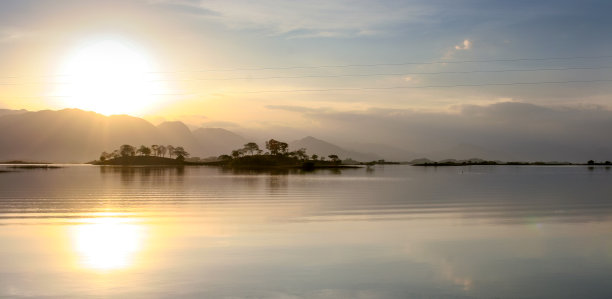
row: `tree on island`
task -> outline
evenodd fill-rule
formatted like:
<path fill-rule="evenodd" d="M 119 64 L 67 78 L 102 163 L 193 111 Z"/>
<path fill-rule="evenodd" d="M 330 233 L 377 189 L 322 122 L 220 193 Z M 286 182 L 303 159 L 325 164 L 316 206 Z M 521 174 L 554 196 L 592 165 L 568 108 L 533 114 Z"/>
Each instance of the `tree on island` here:
<path fill-rule="evenodd" d="M 231 152 L 231 156 L 236 159 L 237 158 L 241 157 L 244 153 L 243 149 L 236 149 L 238 150 L 234 150 Z"/>
<path fill-rule="evenodd" d="M 254 142 L 247 143 L 241 148 L 233 150 L 230 154 L 221 155 L 217 157 L 216 161 L 212 162 L 216 165 L 235 167 L 272 168 L 284 168 L 282 167 L 293 168 L 300 167 L 306 170 L 311 170 L 317 168 L 341 168 L 341 160 L 337 154 L 329 154 L 330 161 L 325 161 L 325 157 L 314 154 L 310 157 L 306 152 L 306 148 L 301 148 L 294 151 L 289 151 L 287 143 L 273 139 L 269 139 L 266 143 L 267 152 L 263 153 L 259 146 Z"/>
<path fill-rule="evenodd" d="M 155 144 L 154 145 L 150 145 L 152 146 L 150 147 L 153 155 L 155 156 L 159 156 L 159 146 Z"/>
<path fill-rule="evenodd" d="M 150 156 L 151 152 L 151 150 L 150 148 L 143 145 L 141 145 L 136 152 L 140 154 L 142 156 Z"/>
<path fill-rule="evenodd" d="M 174 154 L 174 150 L 175 150 L 174 146 L 170 145 L 167 145 L 166 148 L 170 158 L 172 158 Z"/>
<path fill-rule="evenodd" d="M 118 150 L 114 150 L 111 154 L 105 151 L 100 154 L 99 161 L 102 162 L 108 162 L 113 159 L 122 158 L 126 160 L 133 160 L 125 158 L 133 157 L 137 154 L 142 157 L 150 157 L 152 152 L 156 157 L 164 156 L 168 148 L 171 149 L 170 156 L 176 156 L 177 160 L 184 161 L 184 159 L 191 155 L 181 146 L 175 147 L 169 144 L 167 147 L 160 145 L 154 145 L 149 147 L 142 145 L 137 148 L 129 144 L 125 144 L 120 146 Z M 148 159 L 146 161 L 152 161 L 154 160 Z M 152 148 L 156 150 L 152 151 Z"/>
<path fill-rule="evenodd" d="M 105 151 L 103 151 L 100 156 L 99 159 L 99 160 L 103 162 L 107 160 L 108 159 L 112 158 L 111 154 L 110 154 Z"/>
<path fill-rule="evenodd" d="M 253 142 L 248 142 L 250 143 L 246 143 L 243 148 L 244 152 L 248 152 L 251 156 L 252 155 L 255 153 L 259 154 L 261 151 L 257 143 Z"/>
<path fill-rule="evenodd" d="M 125 144 L 120 146 L 119 152 L 122 157 L 134 156 L 136 151 L 135 147 L 127 144 Z"/>
<path fill-rule="evenodd" d="M 224 161 L 228 161 L 232 159 L 232 157 L 226 154 L 222 155 L 221 154 L 218 158 L 218 160 Z"/>
<path fill-rule="evenodd" d="M 173 154 L 177 156 L 176 160 L 185 161 L 183 160 L 191 155 L 181 146 L 179 146 L 175 148 L 174 147 Z"/>
<path fill-rule="evenodd" d="M 266 141 L 266 149 L 268 149 L 272 155 L 277 155 L 284 154 L 287 152 L 288 144 L 284 142 L 282 142 L 272 139 L 268 140 L 270 141 Z"/>
<path fill-rule="evenodd" d="M 167 152 L 167 147 L 163 145 L 159 145 L 158 147 L 158 151 L 160 156 L 165 157 L 165 156 Z"/>

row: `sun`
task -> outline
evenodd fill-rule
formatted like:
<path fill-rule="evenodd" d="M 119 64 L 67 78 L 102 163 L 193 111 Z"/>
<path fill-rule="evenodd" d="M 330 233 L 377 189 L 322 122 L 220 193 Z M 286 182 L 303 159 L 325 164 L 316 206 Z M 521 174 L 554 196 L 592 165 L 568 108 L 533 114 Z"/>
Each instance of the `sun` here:
<path fill-rule="evenodd" d="M 80 46 L 74 53 L 69 55 L 60 68 L 57 90 L 55 94 L 67 108 L 78 108 L 108 115 L 115 114 L 133 114 L 140 115 L 157 103 L 163 94 L 167 92 L 159 73 L 151 61 L 141 50 L 127 42 L 118 40 L 100 40 Z"/>

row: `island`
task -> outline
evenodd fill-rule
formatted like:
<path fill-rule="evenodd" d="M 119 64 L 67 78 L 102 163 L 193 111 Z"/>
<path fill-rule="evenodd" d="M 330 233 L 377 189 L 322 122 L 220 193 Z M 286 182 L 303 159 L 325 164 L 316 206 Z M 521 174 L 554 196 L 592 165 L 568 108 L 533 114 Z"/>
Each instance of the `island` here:
<path fill-rule="evenodd" d="M 88 163 L 95 165 L 140 166 L 162 166 L 203 165 L 242 169 L 300 169 L 305 170 L 351 168 L 357 168 L 361 166 L 343 164 L 338 155 L 332 154 L 325 157 L 314 154 L 310 156 L 306 154 L 306 149 L 302 148 L 295 151 L 289 151 L 287 143 L 271 139 L 265 142 L 265 153 L 256 142 L 247 142 L 242 148 L 234 150 L 230 153 L 202 161 L 198 160 L 188 160 L 190 155 L 182 146 L 162 145 L 153 145 L 149 147 L 142 145 L 138 148 L 127 144 L 122 145 L 111 153 L 103 152 L 98 159 Z"/>
<path fill-rule="evenodd" d="M 592 166 L 597 165 L 612 166 L 611 161 L 597 162 L 590 160 L 586 163 L 577 163 L 557 161 L 538 161 L 534 162 L 512 161 L 507 162 L 495 160 L 486 160 L 475 158 L 464 160 L 449 159 L 438 161 L 434 161 L 424 158 L 412 160 L 409 164 L 413 166 L 426 166 L 430 167 L 449 166 L 467 166 L 484 165 L 507 166 L 556 166 L 579 165 L 585 165 Z"/>

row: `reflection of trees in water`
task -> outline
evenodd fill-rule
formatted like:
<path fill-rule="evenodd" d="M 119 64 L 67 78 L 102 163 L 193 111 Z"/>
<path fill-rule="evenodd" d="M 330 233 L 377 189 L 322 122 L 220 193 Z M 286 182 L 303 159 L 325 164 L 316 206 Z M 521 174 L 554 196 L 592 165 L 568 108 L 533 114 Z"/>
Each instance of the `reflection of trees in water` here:
<path fill-rule="evenodd" d="M 127 166 L 100 166 L 100 172 L 103 176 L 112 175 L 119 175 L 122 183 L 129 185 L 138 182 L 145 184 L 151 183 L 156 184 L 171 184 L 182 183 L 184 178 L 185 172 L 184 166 L 147 166 L 143 167 Z"/>
<path fill-rule="evenodd" d="M 286 190 L 288 186 L 288 177 L 285 175 L 272 175 L 267 177 L 267 183 L 270 190 L 272 192 L 283 190 Z"/>
<path fill-rule="evenodd" d="M 305 175 L 317 175 L 326 174 L 341 175 L 343 170 L 338 168 L 319 169 L 309 170 L 305 170 L 297 168 L 268 168 L 256 169 L 234 168 L 219 168 L 219 173 L 226 175 L 231 175 L 235 184 L 245 184 L 254 190 L 258 190 L 263 183 L 271 193 L 277 193 L 288 189 L 290 175 L 294 175 L 298 176 Z"/>
<path fill-rule="evenodd" d="M 339 168 L 327 168 L 310 170 L 306 170 L 298 168 L 263 168 L 259 169 L 231 168 L 224 168 L 220 168 L 221 174 L 244 175 L 260 175 L 264 174 L 273 175 L 297 175 L 320 174 L 342 174 L 343 169 Z"/>

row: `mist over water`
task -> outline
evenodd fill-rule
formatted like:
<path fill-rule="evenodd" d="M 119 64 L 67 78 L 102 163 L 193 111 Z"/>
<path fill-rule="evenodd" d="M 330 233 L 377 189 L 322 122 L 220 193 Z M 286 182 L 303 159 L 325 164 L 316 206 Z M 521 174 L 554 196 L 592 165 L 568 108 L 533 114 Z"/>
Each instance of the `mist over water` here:
<path fill-rule="evenodd" d="M 340 170 L 260 172 L 226 170 L 209 167 L 124 167 L 67 166 L 55 169 L 15 169 L 0 165 L 0 265 L 0 297 L 48 296 L 53 297 L 166 297 L 381 298 L 445 297 L 456 298 L 491 297 L 508 298 L 577 297 L 604 298 L 612 296 L 609 275 L 612 271 L 612 201 L 612 169 L 604 167 L 568 166 L 487 166 L 441 167 L 383 166 Z"/>

